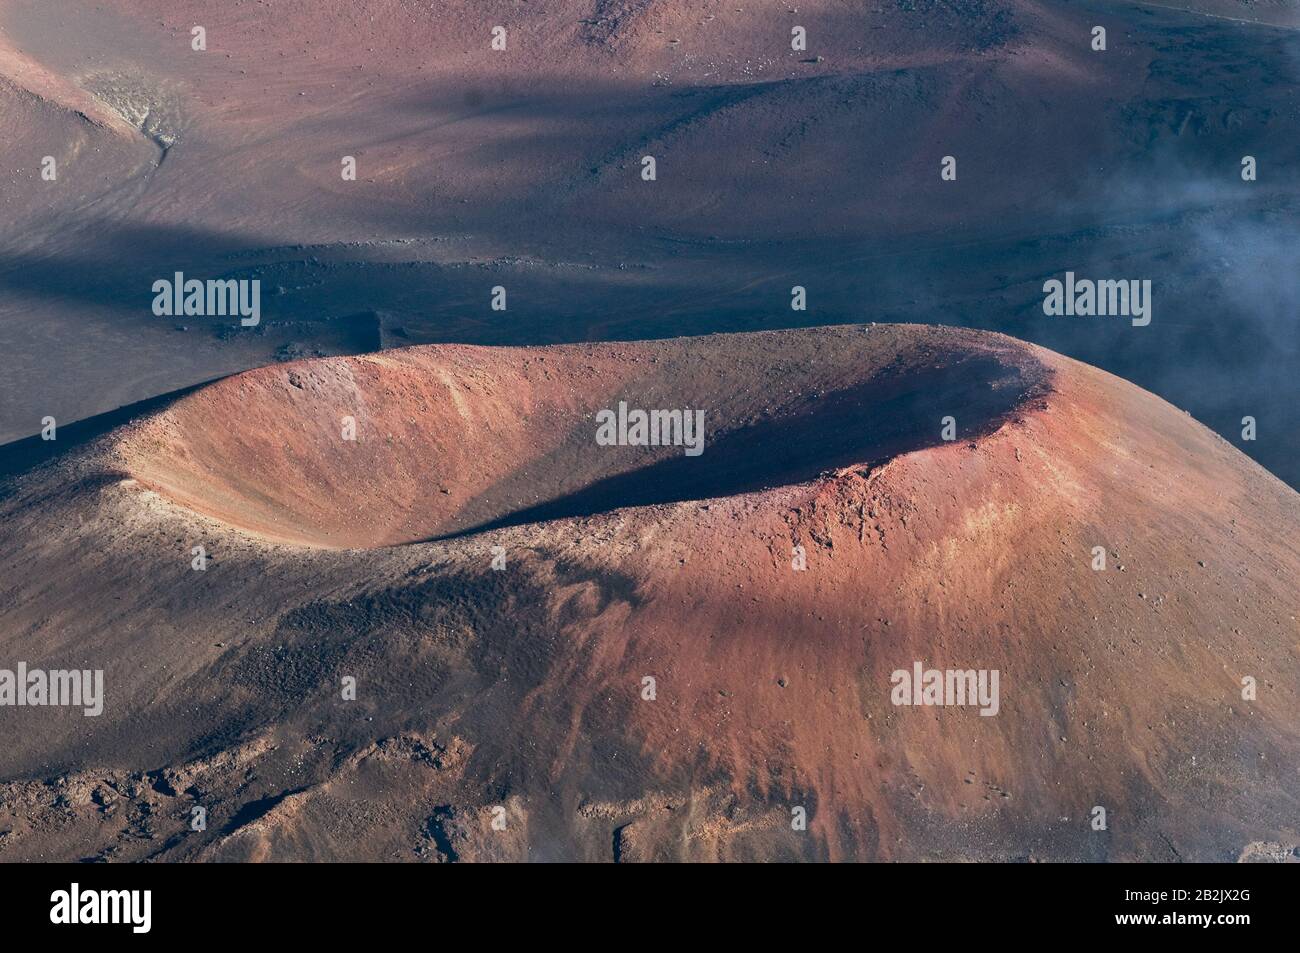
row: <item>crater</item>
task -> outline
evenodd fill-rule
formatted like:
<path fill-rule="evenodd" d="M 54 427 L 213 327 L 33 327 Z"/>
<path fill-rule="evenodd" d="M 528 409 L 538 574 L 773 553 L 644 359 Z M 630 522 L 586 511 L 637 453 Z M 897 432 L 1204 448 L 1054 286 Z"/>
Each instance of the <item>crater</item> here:
<path fill-rule="evenodd" d="M 440 345 L 291 363 L 236 375 L 183 396 L 168 408 L 126 429 L 117 446 L 134 479 L 177 504 L 268 539 L 316 547 L 369 548 L 448 538 L 512 525 L 588 516 L 625 508 L 731 496 L 811 480 L 826 470 L 879 463 L 896 455 L 944 443 L 944 417 L 953 417 L 956 442 L 978 441 L 1047 387 L 1049 373 L 1030 347 L 999 335 L 919 326 L 870 326 L 740 334 L 629 343 L 518 348 Z M 666 427 L 667 445 L 638 445 L 633 425 L 614 444 L 596 438 L 606 410 L 616 419 L 621 401 L 630 425 L 637 410 L 682 413 L 704 423 L 699 452 L 689 452 L 691 432 Z"/>

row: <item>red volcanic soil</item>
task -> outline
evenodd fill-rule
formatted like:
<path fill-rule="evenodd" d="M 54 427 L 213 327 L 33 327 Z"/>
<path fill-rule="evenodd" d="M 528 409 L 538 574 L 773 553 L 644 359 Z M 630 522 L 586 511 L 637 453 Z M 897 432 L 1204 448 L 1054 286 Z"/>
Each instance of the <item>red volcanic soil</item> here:
<path fill-rule="evenodd" d="M 104 668 L 106 708 L 98 719 L 52 708 L 0 708 L 0 858 L 445 860 L 844 859 L 1218 860 L 1289 856 L 1299 842 L 1297 625 L 1298 495 L 1180 410 L 1109 374 L 998 334 L 884 325 L 551 348 L 426 347 L 264 368 L 217 382 L 0 485 L 0 596 L 7 614 L 0 655 L 36 666 Z M 623 399 L 632 407 L 705 410 L 705 451 L 595 445 L 595 413 Z M 914 665 L 1000 672 L 1000 710 L 891 705 L 891 672 Z M 188 829 L 193 805 L 208 808 L 207 831 Z M 942 417 L 956 418 L 957 440 L 941 440 Z M 341 417 L 356 418 L 356 441 L 342 439 Z M 1092 829 L 1094 807 L 1106 808 L 1107 829 Z M 192 549 L 202 544 L 209 563 L 195 572 Z"/>
<path fill-rule="evenodd" d="M 1035 0 L 809 0 L 793 5 L 722 0 L 367 0 L 100 0 L 0 0 L 0 352 L 0 441 L 36 435 L 47 414 L 65 424 L 285 357 L 350 354 L 421 342 L 532 345 L 877 320 L 968 325 L 1012 333 L 1137 381 L 1231 438 L 1245 414 L 1258 418 L 1260 438 L 1240 446 L 1293 485 L 1300 485 L 1294 376 L 1292 226 L 1298 210 L 1295 0 L 1045 3 Z M 1044 278 L 1069 271 L 1155 280 L 1159 315 L 1147 330 L 1046 319 L 1040 310 Z M 150 311 L 152 282 L 176 272 L 262 282 L 264 318 L 255 330 L 218 318 L 161 319 Z M 1247 152 L 1260 159 L 1259 181 L 1242 183 L 1239 162 Z M 808 289 L 809 312 L 788 309 L 793 284 Z M 489 310 L 493 287 L 509 287 L 510 310 Z M 1108 51 L 1091 50 L 1093 25 L 1108 27 Z M 958 180 L 940 179 L 942 157 L 958 158 Z M 40 179 L 44 156 L 58 160 L 58 181 Z M 654 183 L 640 178 L 643 155 L 658 159 Z M 807 29 L 808 50 L 791 49 L 793 27 Z M 490 48 L 493 26 L 509 33 L 505 51 Z M 206 28 L 207 50 L 191 49 L 194 26 Z M 343 156 L 357 159 L 357 179 L 342 179 Z"/>
<path fill-rule="evenodd" d="M 271 539 L 338 548 L 362 548 L 412 542 L 480 527 L 594 513 L 619 507 L 732 495 L 807 480 L 830 468 L 877 461 L 936 441 L 941 417 L 960 413 L 966 433 L 976 435 L 1007 414 L 1044 375 L 1043 369 L 1006 346 L 945 346 L 942 336 L 919 335 L 914 348 L 836 347 L 811 339 L 806 368 L 788 354 L 782 337 L 759 336 L 744 350 L 688 341 L 566 346 L 542 349 L 436 346 L 270 367 L 232 377 L 187 396 L 137 428 L 118 446 L 126 468 L 139 482 L 182 505 Z M 705 411 L 708 453 L 693 459 L 679 446 L 612 449 L 595 443 L 595 414 L 624 400 L 631 407 Z"/>

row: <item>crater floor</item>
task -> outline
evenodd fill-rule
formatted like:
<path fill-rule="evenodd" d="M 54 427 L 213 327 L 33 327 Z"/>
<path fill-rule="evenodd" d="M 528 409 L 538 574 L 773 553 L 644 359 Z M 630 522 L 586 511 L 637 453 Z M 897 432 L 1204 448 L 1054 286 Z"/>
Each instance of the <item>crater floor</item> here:
<path fill-rule="evenodd" d="M 130 431 L 118 446 L 134 479 L 183 506 L 269 538 L 315 546 L 364 549 L 630 507 L 726 496 L 806 481 L 826 470 L 852 465 L 873 466 L 897 454 L 942 442 L 945 417 L 953 417 L 949 439 L 968 439 L 991 431 L 1044 383 L 1048 371 L 1022 348 L 972 333 L 904 333 L 878 325 L 829 336 L 718 335 L 693 339 L 537 348 L 414 347 L 372 355 L 298 362 L 242 373 L 191 393 Z M 599 413 L 629 411 L 702 414 L 704 437 L 698 453 L 686 453 L 679 430 L 670 445 L 603 445 L 597 439 Z"/>

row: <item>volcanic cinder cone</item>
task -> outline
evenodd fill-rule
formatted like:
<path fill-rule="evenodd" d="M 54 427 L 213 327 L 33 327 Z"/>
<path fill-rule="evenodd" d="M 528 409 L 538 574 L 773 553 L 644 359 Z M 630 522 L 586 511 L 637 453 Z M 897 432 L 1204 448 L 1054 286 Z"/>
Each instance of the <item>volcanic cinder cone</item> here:
<path fill-rule="evenodd" d="M 1007 337 L 952 329 L 881 325 L 546 348 L 423 347 L 269 367 L 220 380 L 12 478 L 0 489 L 1 664 L 105 670 L 104 714 L 52 707 L 0 707 L 0 858 L 223 859 L 867 859 L 1214 860 L 1289 856 L 1299 841 L 1297 595 L 1300 496 L 1184 413 L 1119 378 Z M 631 409 L 704 411 L 704 451 L 598 443 L 598 414 L 623 402 Z M 996 713 L 971 705 L 894 705 L 892 674 L 920 667 L 998 672 Z M 192 807 L 206 808 L 206 829 L 191 830 Z"/>

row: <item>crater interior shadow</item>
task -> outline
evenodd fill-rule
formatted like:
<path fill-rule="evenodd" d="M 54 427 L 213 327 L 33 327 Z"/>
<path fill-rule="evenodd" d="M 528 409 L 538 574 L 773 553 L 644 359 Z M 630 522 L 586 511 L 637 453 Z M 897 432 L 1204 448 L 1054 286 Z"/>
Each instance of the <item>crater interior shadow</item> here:
<path fill-rule="evenodd" d="M 710 437 L 706 407 L 704 450 L 698 457 L 685 456 L 682 448 L 670 448 L 676 455 L 600 480 L 572 493 L 449 533 L 432 536 L 423 541 L 447 540 L 510 526 L 591 515 L 615 509 L 714 498 L 809 481 L 825 471 L 853 465 L 875 466 L 894 456 L 941 443 L 942 417 L 955 417 L 957 440 L 970 440 L 995 430 L 1031 393 L 1038 381 L 993 357 L 977 356 L 944 366 L 891 373 L 887 370 L 863 385 L 808 398 L 791 412 L 739 426 Z M 647 453 L 646 448 L 597 446 L 592 433 L 592 453 Z"/>

